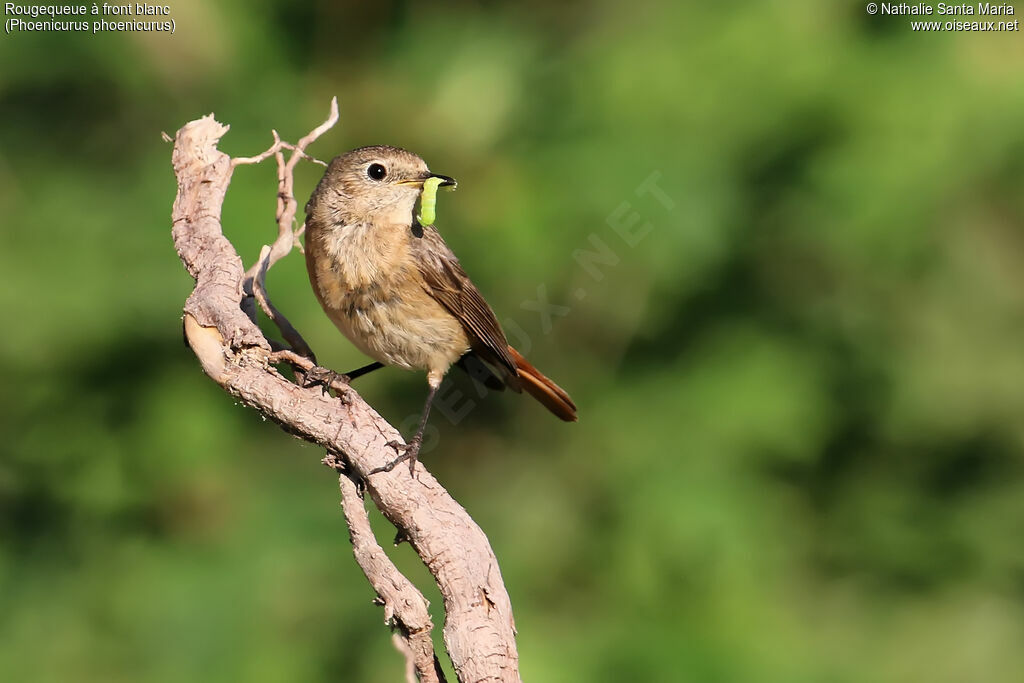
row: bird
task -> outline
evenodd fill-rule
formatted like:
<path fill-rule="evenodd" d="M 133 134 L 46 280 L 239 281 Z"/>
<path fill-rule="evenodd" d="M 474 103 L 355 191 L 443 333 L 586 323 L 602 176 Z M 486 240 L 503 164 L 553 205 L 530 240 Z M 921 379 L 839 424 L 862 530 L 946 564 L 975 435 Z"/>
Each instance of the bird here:
<path fill-rule="evenodd" d="M 567 422 L 577 422 L 577 409 L 569 394 L 529 363 L 520 353 L 510 346 L 495 315 L 435 226 L 422 224 L 412 212 L 426 182 L 454 189 L 457 183 L 452 177 L 431 173 L 425 161 L 412 152 L 385 144 L 358 148 L 333 158 L 306 205 L 305 256 L 311 287 L 328 318 L 354 346 L 375 361 L 341 376 L 346 382 L 387 365 L 426 373 L 428 393 L 416 434 L 406 443 L 388 442 L 398 456 L 386 466 L 370 472 L 389 471 L 406 459 L 413 475 L 431 406 L 442 380 L 453 365 L 470 370 L 490 388 L 526 391 L 556 416 Z"/>

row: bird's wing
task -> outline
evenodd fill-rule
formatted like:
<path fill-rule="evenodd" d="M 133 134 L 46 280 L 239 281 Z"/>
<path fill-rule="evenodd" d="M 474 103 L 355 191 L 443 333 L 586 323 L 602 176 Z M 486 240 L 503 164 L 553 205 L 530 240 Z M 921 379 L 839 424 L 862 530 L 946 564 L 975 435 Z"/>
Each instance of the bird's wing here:
<path fill-rule="evenodd" d="M 426 292 L 459 320 L 470 339 L 473 350 L 484 360 L 508 372 L 506 383 L 512 388 L 519 389 L 515 362 L 510 356 L 508 343 L 492 310 L 461 267 L 457 259 L 434 227 L 417 225 L 413 227 L 412 249 Z"/>

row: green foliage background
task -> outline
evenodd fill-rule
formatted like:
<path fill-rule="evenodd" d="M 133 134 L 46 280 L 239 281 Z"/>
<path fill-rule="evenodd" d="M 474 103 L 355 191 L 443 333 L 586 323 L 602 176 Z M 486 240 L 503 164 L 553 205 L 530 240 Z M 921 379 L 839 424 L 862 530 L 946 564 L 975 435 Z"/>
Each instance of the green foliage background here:
<path fill-rule="evenodd" d="M 232 127 L 221 148 L 237 156 L 267 148 L 272 127 L 293 141 L 324 118 L 331 95 L 339 95 L 342 121 L 310 151 L 323 158 L 365 143 L 410 147 L 461 185 L 439 199 L 439 226 L 496 311 L 527 335 L 530 359 L 572 392 L 581 409 L 578 425 L 560 424 L 532 402 L 504 394 L 481 400 L 457 426 L 435 414 L 436 439 L 426 463 L 490 535 L 515 606 L 523 674 L 529 681 L 985 682 L 1018 680 L 1024 661 L 1024 44 L 1019 33 L 912 33 L 906 17 L 868 17 L 861 2 L 495 2 L 359 4 L 174 0 L 175 34 L 13 34 L 0 36 L 0 312 L 0 679 L 8 681 L 396 681 L 402 666 L 349 550 L 334 477 L 319 464 L 320 454 L 235 403 L 206 378 L 181 340 L 180 309 L 191 286 L 170 241 L 171 149 L 158 135 L 210 111 Z M 365 361 L 324 318 L 310 292 L 299 255 L 271 271 L 271 293 L 327 364 L 344 371 Z M 275 170 L 268 164 L 237 170 L 224 210 L 225 230 L 249 263 L 274 233 Z M 418 411 L 426 388 L 420 376 L 389 369 L 360 380 L 358 390 L 395 423 Z M 596 278 L 573 257 L 597 236 L 615 255 Z M 632 248 L 610 226 L 623 209 L 652 227 Z M 539 289 L 569 311 L 547 328 L 530 306 Z M 429 577 L 405 545 L 393 555 L 423 586 Z M 635 189 L 654 172 L 673 208 Z M 296 185 L 302 202 L 321 171 L 304 163 Z"/>

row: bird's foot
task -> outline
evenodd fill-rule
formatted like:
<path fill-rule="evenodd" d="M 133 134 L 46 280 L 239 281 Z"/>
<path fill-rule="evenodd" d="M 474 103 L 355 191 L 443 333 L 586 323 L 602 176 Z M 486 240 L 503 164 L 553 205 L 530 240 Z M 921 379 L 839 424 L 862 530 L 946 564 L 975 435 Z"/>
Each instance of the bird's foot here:
<path fill-rule="evenodd" d="M 347 389 L 350 379 L 347 375 L 340 374 L 330 369 L 319 366 L 314 366 L 305 372 L 302 385 L 305 388 L 316 386 L 320 385 L 324 394 L 329 394 L 329 389 L 333 388 L 340 394 Z"/>
<path fill-rule="evenodd" d="M 403 443 L 396 441 L 389 441 L 386 445 L 395 449 L 399 456 L 384 466 L 375 468 L 368 473 L 368 476 L 382 472 L 389 472 L 402 462 L 409 461 L 410 476 L 414 475 L 417 458 L 422 442 L 422 436 L 418 434 L 407 443 Z"/>

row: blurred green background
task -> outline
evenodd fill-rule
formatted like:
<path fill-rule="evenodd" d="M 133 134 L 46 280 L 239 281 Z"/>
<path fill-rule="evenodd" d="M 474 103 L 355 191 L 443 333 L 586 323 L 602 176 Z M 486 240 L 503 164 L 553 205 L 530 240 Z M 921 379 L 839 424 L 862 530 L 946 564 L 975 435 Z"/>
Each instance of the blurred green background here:
<path fill-rule="evenodd" d="M 159 137 L 210 111 L 232 128 L 220 148 L 241 157 L 267 148 L 272 127 L 293 142 L 325 117 L 331 95 L 340 97 L 341 122 L 309 150 L 323 159 L 365 143 L 406 146 L 461 184 L 439 198 L 439 226 L 517 343 L 580 404 L 580 423 L 560 424 L 534 402 L 506 394 L 479 399 L 463 377 L 448 380 L 475 406 L 456 425 L 436 411 L 426 464 L 489 533 L 515 607 L 523 677 L 531 681 L 985 682 L 1020 680 L 1024 657 L 1024 42 L 1018 33 L 914 33 L 907 17 L 868 17 L 861 2 L 611 2 L 316 3 L 173 0 L 174 34 L 13 34 L 0 36 L 0 305 L 4 323 L 0 341 L 0 679 L 8 681 L 398 681 L 403 667 L 350 552 L 334 476 L 319 464 L 320 454 L 236 403 L 203 375 L 181 336 L 180 311 L 192 285 L 170 243 L 171 147 Z M 366 361 L 322 316 L 296 253 L 270 271 L 269 291 L 326 364 L 343 371 Z M 249 264 L 274 234 L 275 170 L 271 163 L 236 170 L 224 211 L 224 229 Z M 396 425 L 418 412 L 426 390 L 422 376 L 388 369 L 359 380 L 358 390 Z M 392 554 L 421 587 L 430 579 L 407 545 Z M 296 190 L 303 204 L 322 169 L 302 164 Z M 540 294 L 561 307 L 548 324 L 534 309 Z M 629 244 L 612 226 L 632 219 L 635 239 Z M 637 191 L 652 178 L 665 196 Z M 394 531 L 376 519 L 385 546 Z M 438 625 L 440 597 L 428 587 Z"/>

